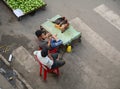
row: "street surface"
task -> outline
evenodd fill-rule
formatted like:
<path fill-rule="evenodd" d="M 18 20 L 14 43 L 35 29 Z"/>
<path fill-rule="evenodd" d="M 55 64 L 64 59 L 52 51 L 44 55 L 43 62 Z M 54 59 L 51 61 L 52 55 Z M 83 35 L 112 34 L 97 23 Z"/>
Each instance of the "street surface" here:
<path fill-rule="evenodd" d="M 41 10 L 37 12 L 34 16 L 28 16 L 24 17 L 21 21 L 17 21 L 16 17 L 12 14 L 8 8 L 0 1 L 0 46 L 6 46 L 2 48 L 0 48 L 0 54 L 2 54 L 7 60 L 11 52 L 20 46 L 22 46 L 26 48 L 28 52 L 32 55 L 33 50 L 37 49 L 38 47 L 36 40 L 36 38 L 34 32 L 38 29 L 40 25 L 48 19 L 58 14 L 62 16 L 66 16 L 71 23 L 78 31 L 82 32 L 82 42 L 80 43 L 75 43 L 71 53 L 66 53 L 63 57 L 66 61 L 66 65 L 64 66 L 60 69 L 61 73 L 60 78 L 56 78 L 55 76 L 49 75 L 48 74 L 47 80 L 49 81 L 45 82 L 44 83 L 41 77 L 40 79 L 38 74 L 37 76 L 37 70 L 39 74 L 39 71 L 37 67 L 35 71 L 28 74 L 23 74 L 26 80 L 30 83 L 33 88 L 34 89 L 89 89 L 120 89 L 120 1 L 118 0 L 44 0 L 47 4 L 46 10 Z M 8 48 L 8 51 L 3 51 Z M 1 80 L 0 83 L 2 82 Z"/>

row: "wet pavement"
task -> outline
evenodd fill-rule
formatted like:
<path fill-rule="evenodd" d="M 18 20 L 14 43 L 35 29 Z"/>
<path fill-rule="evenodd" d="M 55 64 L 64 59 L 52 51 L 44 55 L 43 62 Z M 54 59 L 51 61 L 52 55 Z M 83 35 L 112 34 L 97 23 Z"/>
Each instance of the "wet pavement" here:
<path fill-rule="evenodd" d="M 23 46 L 29 50 L 31 51 L 32 48 L 28 47 L 27 44 L 28 43 L 31 41 L 24 36 L 22 35 L 3 35 L 1 36 L 0 47 L 0 54 L 1 54 L 7 59 L 8 59 L 10 54 L 11 54 L 13 50 L 22 45 Z"/>
<path fill-rule="evenodd" d="M 30 85 L 25 81 L 27 80 L 24 80 L 24 79 L 13 67 L 11 63 L 12 62 L 7 62 L 5 58 L 4 57 L 0 55 L 0 81 L 1 79 L 0 85 L 0 89 L 32 89 Z"/>
<path fill-rule="evenodd" d="M 10 83 L 4 78 L 5 77 L 0 74 L 0 79 L 2 82 L 0 84 L 0 89 L 14 89 Z"/>

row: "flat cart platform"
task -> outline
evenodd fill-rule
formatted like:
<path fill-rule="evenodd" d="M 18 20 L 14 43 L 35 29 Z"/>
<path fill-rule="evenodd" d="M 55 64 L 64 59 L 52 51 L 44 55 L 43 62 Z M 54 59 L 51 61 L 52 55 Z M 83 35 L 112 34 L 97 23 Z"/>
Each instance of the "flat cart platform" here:
<path fill-rule="evenodd" d="M 62 17 L 60 15 L 56 15 L 56 16 L 47 21 L 40 25 L 42 26 L 42 27 L 46 29 L 46 30 L 52 34 L 57 34 L 57 37 L 63 41 L 63 42 L 64 47 L 66 45 L 71 44 L 72 41 L 76 39 L 82 40 L 81 39 L 81 32 L 79 32 L 75 29 L 74 28 L 70 23 L 69 27 L 65 32 L 61 33 L 61 32 L 62 31 L 55 27 L 55 24 L 50 21 L 53 21 L 57 19 L 57 18 Z"/>

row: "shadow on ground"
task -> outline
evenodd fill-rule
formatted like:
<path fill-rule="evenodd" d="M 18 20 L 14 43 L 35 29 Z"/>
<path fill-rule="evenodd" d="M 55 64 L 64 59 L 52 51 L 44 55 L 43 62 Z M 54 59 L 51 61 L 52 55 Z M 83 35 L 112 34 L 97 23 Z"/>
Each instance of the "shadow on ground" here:
<path fill-rule="evenodd" d="M 28 43 L 31 41 L 23 35 L 3 35 L 1 36 L 0 47 L 0 54 L 2 54 L 7 60 L 10 54 L 11 54 L 13 50 L 22 45 L 23 46 L 27 49 L 30 50 L 33 48 L 28 47 Z"/>

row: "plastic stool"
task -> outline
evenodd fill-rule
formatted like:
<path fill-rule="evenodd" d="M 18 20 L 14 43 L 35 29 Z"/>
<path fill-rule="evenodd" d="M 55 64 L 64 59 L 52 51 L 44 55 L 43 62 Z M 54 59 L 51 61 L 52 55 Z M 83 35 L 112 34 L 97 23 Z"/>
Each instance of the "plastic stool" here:
<path fill-rule="evenodd" d="M 39 69 L 40 71 L 40 76 L 42 76 L 42 68 L 44 71 L 43 70 L 44 74 L 44 80 L 46 80 L 47 76 L 48 75 L 46 74 L 51 72 L 57 74 L 59 77 L 59 68 L 51 69 L 50 69 L 46 66 L 41 63 L 38 59 L 36 55 L 35 56 L 35 60 L 39 63 L 40 67 Z"/>
<path fill-rule="evenodd" d="M 57 48 L 52 48 L 54 49 L 49 50 L 49 53 L 57 53 L 58 49 L 57 51 Z M 42 50 L 42 48 L 40 46 L 38 50 Z"/>

